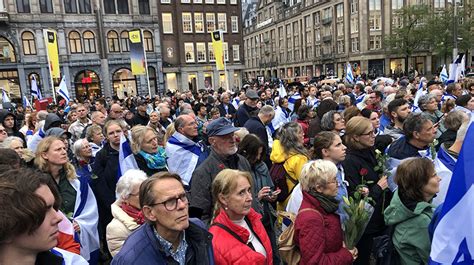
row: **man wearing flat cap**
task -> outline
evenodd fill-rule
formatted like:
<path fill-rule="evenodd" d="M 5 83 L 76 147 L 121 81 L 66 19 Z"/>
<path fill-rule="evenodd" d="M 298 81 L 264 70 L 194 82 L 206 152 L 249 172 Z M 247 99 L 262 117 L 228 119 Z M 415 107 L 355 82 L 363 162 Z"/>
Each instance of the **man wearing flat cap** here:
<path fill-rule="evenodd" d="M 211 152 L 204 162 L 198 166 L 192 175 L 190 201 L 190 213 L 191 217 L 197 217 L 209 224 L 212 217 L 213 209 L 213 202 L 211 194 L 211 184 L 217 174 L 224 169 L 228 168 L 251 172 L 251 167 L 247 159 L 237 153 L 237 144 L 234 138 L 234 132 L 239 129 L 232 125 L 231 121 L 223 117 L 220 117 L 210 123 L 207 127 L 208 138 L 211 148 Z"/>
<path fill-rule="evenodd" d="M 239 107 L 236 113 L 236 117 L 234 123 L 236 127 L 243 127 L 244 125 L 250 117 L 255 116 L 257 115 L 258 111 L 257 104 L 259 97 L 256 91 L 252 89 L 248 89 L 245 94 L 246 98 L 246 99 L 243 104 Z"/>

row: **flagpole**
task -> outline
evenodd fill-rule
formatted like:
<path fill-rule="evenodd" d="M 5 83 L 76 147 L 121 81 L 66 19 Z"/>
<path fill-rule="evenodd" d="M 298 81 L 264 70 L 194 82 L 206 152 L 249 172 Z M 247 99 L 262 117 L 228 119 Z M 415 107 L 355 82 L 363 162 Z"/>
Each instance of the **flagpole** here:
<path fill-rule="evenodd" d="M 140 31 L 141 35 L 143 51 L 144 54 L 145 64 L 146 75 L 148 90 L 150 98 L 152 98 L 150 83 L 148 67 L 146 51 L 145 46 L 144 40 L 143 36 L 144 36 L 142 28 Z"/>
<path fill-rule="evenodd" d="M 228 74 L 226 65 L 227 65 L 225 56 L 225 52 L 223 56 L 224 62 L 224 71 L 226 86 L 226 91 L 230 91 L 229 89 Z M 222 43 L 224 43 L 224 35 L 222 30 L 219 30 L 221 37 Z M 227 42 L 227 52 L 228 58 L 227 58 L 228 60 L 230 56 L 229 51 L 229 45 Z"/>

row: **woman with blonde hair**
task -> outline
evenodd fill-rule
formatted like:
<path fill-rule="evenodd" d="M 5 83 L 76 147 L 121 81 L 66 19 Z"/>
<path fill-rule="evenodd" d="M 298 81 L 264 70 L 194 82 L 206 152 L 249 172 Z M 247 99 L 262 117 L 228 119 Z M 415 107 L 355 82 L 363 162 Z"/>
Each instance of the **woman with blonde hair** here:
<path fill-rule="evenodd" d="M 301 257 L 300 264 L 319 264 L 323 265 L 328 264 L 349 265 L 357 258 L 358 252 L 356 248 L 349 250 L 343 244 L 343 235 L 339 216 L 336 213 L 340 202 L 336 198 L 338 191 L 338 183 L 336 175 L 338 170 L 335 164 L 330 161 L 318 159 L 307 163 L 303 168 L 300 177 L 300 183 L 303 194 L 303 200 L 298 214 L 295 221 L 295 228 L 294 239 L 301 253 Z"/>
<path fill-rule="evenodd" d="M 86 178 L 77 177 L 74 166 L 69 162 L 66 147 L 64 142 L 61 138 L 50 136 L 40 141 L 37 147 L 36 156 L 34 162 L 38 169 L 45 173 L 49 173 L 57 185 L 62 201 L 59 209 L 72 221 L 74 229 L 80 240 L 81 246 L 81 255 L 92 264 L 96 263 L 98 258 L 99 244 L 99 238 L 97 228 L 98 223 L 97 204 L 94 194 L 90 188 Z"/>
<path fill-rule="evenodd" d="M 158 141 L 157 132 L 153 128 L 140 125 L 136 125 L 131 130 L 132 142 L 131 147 L 132 151 L 135 155 L 135 159 L 140 170 L 142 170 L 150 176 L 158 172 L 167 170 L 166 165 L 166 156 L 165 149 L 158 145 Z"/>
<path fill-rule="evenodd" d="M 262 216 L 251 207 L 253 198 L 252 191 L 253 182 L 250 173 L 242 171 L 229 169 L 223 169 L 215 178 L 212 184 L 212 194 L 215 201 L 214 210 L 214 217 L 209 232 L 213 234 L 212 242 L 216 264 L 264 264 L 269 265 L 273 264 L 273 256 L 270 240 L 261 221 Z"/>
<path fill-rule="evenodd" d="M 352 118 L 347 122 L 344 140 L 347 147 L 346 158 L 342 163 L 345 175 L 348 182 L 348 192 L 350 196 L 357 191 L 373 199 L 374 212 L 357 247 L 359 251 L 359 257 L 354 264 L 369 264 L 370 255 L 374 237 L 382 235 L 386 227 L 384 222 L 383 213 L 384 208 L 387 207 L 392 195 L 388 187 L 387 176 L 378 177 L 382 172 L 378 172 L 374 169 L 378 164 L 375 153 L 375 129 L 371 121 L 365 117 L 357 116 Z M 363 186 L 359 191 L 355 188 Z"/>
<path fill-rule="evenodd" d="M 282 164 L 288 176 L 286 180 L 286 191 L 283 190 L 278 196 L 277 210 L 285 210 L 288 201 L 289 195 L 298 182 L 300 173 L 303 166 L 309 159 L 310 156 L 304 146 L 304 133 L 302 128 L 297 122 L 291 122 L 283 125 L 280 129 L 277 139 L 274 141 L 270 158 L 273 164 L 272 168 Z M 285 183 L 280 183 L 282 187 Z M 278 183 L 273 183 L 277 186 L 278 186 Z"/>

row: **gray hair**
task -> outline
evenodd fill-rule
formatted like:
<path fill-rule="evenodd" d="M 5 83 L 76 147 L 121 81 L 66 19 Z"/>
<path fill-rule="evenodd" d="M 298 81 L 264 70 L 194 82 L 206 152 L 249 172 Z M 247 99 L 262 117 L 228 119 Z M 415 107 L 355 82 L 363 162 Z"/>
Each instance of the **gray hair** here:
<path fill-rule="evenodd" d="M 122 201 L 128 199 L 132 193 L 133 188 L 135 185 L 139 185 L 144 181 L 148 178 L 147 177 L 146 173 L 140 170 L 136 169 L 130 169 L 123 174 L 118 181 L 116 187 L 116 196 L 117 200 L 121 202 Z"/>
<path fill-rule="evenodd" d="M 230 97 L 230 94 L 226 92 L 223 92 L 220 97 L 220 101 L 222 102 L 224 97 L 226 96 L 226 95 Z"/>
<path fill-rule="evenodd" d="M 428 116 L 424 115 L 421 113 L 411 113 L 406 119 L 403 124 L 403 131 L 407 139 L 412 139 L 413 137 L 413 133 L 415 132 L 419 132 L 422 130 L 423 126 L 426 122 L 431 121 L 431 120 Z"/>
<path fill-rule="evenodd" d="M 281 127 L 279 132 L 278 137 L 282 146 L 284 153 L 288 154 L 293 153 L 301 154 L 309 157 L 306 149 L 301 142 L 300 144 L 298 138 L 299 131 L 303 130 L 299 124 L 295 122 L 290 122 L 285 124 Z"/>
<path fill-rule="evenodd" d="M 337 114 L 341 115 L 340 114 L 339 112 L 335 110 L 331 110 L 324 114 L 322 118 L 321 117 L 321 122 L 320 126 L 323 131 L 331 131 L 335 129 L 334 116 Z"/>
<path fill-rule="evenodd" d="M 262 115 L 270 115 L 274 116 L 275 114 L 275 112 L 272 106 L 268 105 L 263 106 L 259 111 L 259 114 Z"/>
<path fill-rule="evenodd" d="M 21 142 L 22 145 L 24 145 L 24 141 L 20 137 L 14 136 L 10 136 L 6 138 L 5 138 L 3 142 L 1 144 L 0 142 L 0 147 L 10 149 L 10 147 L 13 141 L 16 141 L 14 140 Z"/>
<path fill-rule="evenodd" d="M 83 158 L 80 153 L 81 153 L 82 147 L 87 143 L 89 143 L 87 139 L 77 139 L 72 146 L 72 151 L 74 155 L 78 158 Z"/>
<path fill-rule="evenodd" d="M 444 119 L 444 124 L 447 129 L 451 130 L 456 131 L 459 129 L 463 122 L 464 118 L 468 117 L 467 116 L 467 114 L 462 111 L 456 111 L 456 110 L 448 113 Z"/>
<path fill-rule="evenodd" d="M 315 189 L 317 185 L 320 186 L 325 187 L 330 180 L 330 178 L 335 177 L 337 173 L 337 168 L 335 164 L 331 161 L 318 159 L 319 160 L 314 160 L 310 161 L 303 166 L 300 176 L 299 180 L 303 191 L 310 191 L 311 189 Z"/>
<path fill-rule="evenodd" d="M 421 96 L 418 100 L 418 105 L 421 110 L 424 111 L 426 110 L 426 105 L 433 99 L 437 100 L 436 99 L 436 95 L 432 94 L 428 94 Z"/>

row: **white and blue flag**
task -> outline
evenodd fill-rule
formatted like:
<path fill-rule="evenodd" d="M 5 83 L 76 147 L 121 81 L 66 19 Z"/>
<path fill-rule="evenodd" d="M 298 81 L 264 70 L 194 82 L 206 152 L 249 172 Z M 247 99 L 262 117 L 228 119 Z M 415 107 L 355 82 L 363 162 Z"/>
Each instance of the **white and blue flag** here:
<path fill-rule="evenodd" d="M 446 65 L 443 65 L 442 72 L 441 70 L 440 75 L 439 77 L 442 82 L 445 83 L 447 82 L 449 77 L 447 72 Z"/>
<path fill-rule="evenodd" d="M 26 95 L 23 95 L 23 99 L 22 101 L 23 105 L 22 103 L 23 107 L 27 108 L 25 107 L 31 107 L 31 104 L 27 98 Z"/>
<path fill-rule="evenodd" d="M 454 167 L 453 175 L 451 179 L 447 194 L 438 219 L 435 228 L 432 241 L 429 265 L 448 264 L 474 264 L 474 211 L 472 211 L 472 205 L 474 205 L 474 171 L 471 169 L 474 162 L 474 132 L 474 127 L 472 124 L 468 130 L 458 159 Z"/>
<path fill-rule="evenodd" d="M 414 102 L 414 106 L 412 110 L 414 112 L 421 112 L 420 108 L 419 110 L 418 102 L 421 97 L 427 93 L 427 92 L 423 90 L 424 86 L 424 79 L 423 77 L 420 81 L 417 91 L 415 95 Z"/>
<path fill-rule="evenodd" d="M 280 78 L 279 87 L 279 97 L 282 98 L 287 96 L 287 93 L 284 85 L 282 80 Z"/>
<path fill-rule="evenodd" d="M 458 67 L 461 67 L 462 59 L 464 54 L 460 53 L 455 59 L 451 65 L 450 63 L 450 68 L 448 81 L 445 83 L 447 84 L 455 82 L 457 82 L 459 77 L 458 74 Z M 460 72 L 462 70 L 461 68 Z"/>
<path fill-rule="evenodd" d="M 1 87 L 2 91 L 2 101 L 3 103 L 7 103 L 11 102 L 6 91 L 2 88 Z"/>
<path fill-rule="evenodd" d="M 66 83 L 65 76 L 63 76 L 60 83 L 57 93 L 63 97 L 61 98 L 64 98 L 66 102 L 66 106 L 68 104 L 70 100 L 68 91 Z"/>
<path fill-rule="evenodd" d="M 42 98 L 41 92 L 37 84 L 36 78 L 33 74 L 32 76 L 31 85 L 31 95 L 35 98 L 39 100 L 43 99 Z"/>
<path fill-rule="evenodd" d="M 350 83 L 354 83 L 354 76 L 352 70 L 351 64 L 349 63 L 347 63 L 346 72 L 346 78 L 345 76 L 346 81 Z"/>
<path fill-rule="evenodd" d="M 461 61 L 458 65 L 456 71 L 457 71 L 456 75 L 458 79 L 464 78 L 465 76 L 465 60 L 466 56 L 465 53 L 462 57 Z"/>
<path fill-rule="evenodd" d="M 130 143 L 123 133 L 120 140 L 119 157 L 119 165 L 117 179 L 118 179 L 126 172 L 131 169 L 139 169 L 133 153 L 130 146 Z"/>

